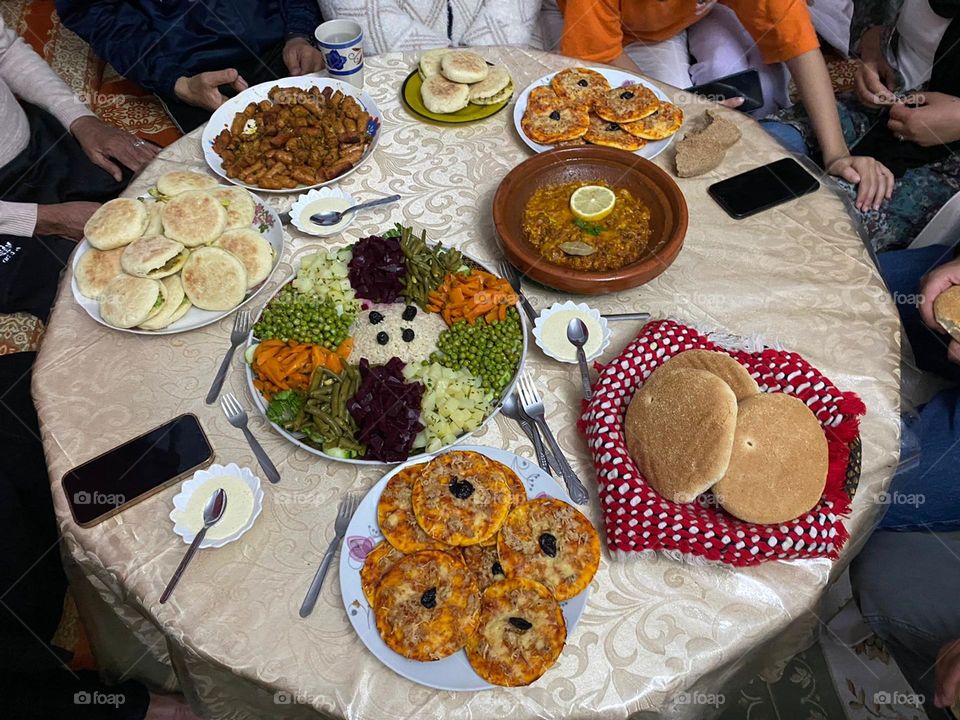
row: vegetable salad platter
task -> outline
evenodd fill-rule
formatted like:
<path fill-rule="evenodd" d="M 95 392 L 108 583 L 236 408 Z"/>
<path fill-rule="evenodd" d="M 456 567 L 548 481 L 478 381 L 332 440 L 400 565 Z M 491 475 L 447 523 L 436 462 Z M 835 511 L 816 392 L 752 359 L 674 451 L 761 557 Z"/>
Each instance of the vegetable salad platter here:
<path fill-rule="evenodd" d="M 321 249 L 302 258 L 294 278 L 269 298 L 251 332 L 246 352 L 248 385 L 257 405 L 280 435 L 311 453 L 350 463 L 365 464 L 396 463 L 428 453 L 439 452 L 477 431 L 494 415 L 520 373 L 527 351 L 524 319 L 516 306 L 518 299 L 508 282 L 478 261 L 399 225 L 389 231 L 337 249 Z"/>

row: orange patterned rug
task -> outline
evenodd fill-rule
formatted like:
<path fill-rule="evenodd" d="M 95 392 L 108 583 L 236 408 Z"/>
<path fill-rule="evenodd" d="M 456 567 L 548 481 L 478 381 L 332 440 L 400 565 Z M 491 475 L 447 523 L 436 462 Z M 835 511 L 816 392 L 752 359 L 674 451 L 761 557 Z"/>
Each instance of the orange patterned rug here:
<path fill-rule="evenodd" d="M 5 0 L 0 5 L 0 11 L 6 23 L 22 36 L 105 122 L 132 131 L 142 138 L 165 147 L 181 136 L 166 113 L 157 98 L 134 83 L 120 77 L 113 68 L 95 56 L 87 44 L 74 33 L 62 26 L 55 10 L 54 0 Z"/>

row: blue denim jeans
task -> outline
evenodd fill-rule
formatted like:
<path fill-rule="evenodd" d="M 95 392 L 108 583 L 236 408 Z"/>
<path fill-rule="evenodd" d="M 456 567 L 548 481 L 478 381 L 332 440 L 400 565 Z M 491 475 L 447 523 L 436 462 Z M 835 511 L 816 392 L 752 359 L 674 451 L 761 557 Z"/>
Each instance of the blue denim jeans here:
<path fill-rule="evenodd" d="M 895 477 L 888 494 L 889 507 L 881 523 L 882 528 L 900 530 L 925 530 L 940 532 L 960 530 L 960 483 L 958 479 L 960 464 L 960 389 L 950 388 L 939 393 L 920 409 L 918 429 L 920 448 L 920 461 L 918 466 Z M 960 367 L 948 361 L 946 354 L 949 337 L 931 330 L 923 323 L 918 310 L 919 286 L 922 275 L 953 257 L 952 249 L 942 246 L 932 246 L 913 250 L 899 250 L 878 254 L 879 267 L 897 306 L 906 333 L 920 369 L 960 382 Z"/>
<path fill-rule="evenodd" d="M 801 132 L 794 126 L 788 123 L 777 120 L 766 119 L 758 121 L 764 130 L 789 151 L 796 154 L 805 155 L 809 155 L 809 149 L 805 140 Z"/>

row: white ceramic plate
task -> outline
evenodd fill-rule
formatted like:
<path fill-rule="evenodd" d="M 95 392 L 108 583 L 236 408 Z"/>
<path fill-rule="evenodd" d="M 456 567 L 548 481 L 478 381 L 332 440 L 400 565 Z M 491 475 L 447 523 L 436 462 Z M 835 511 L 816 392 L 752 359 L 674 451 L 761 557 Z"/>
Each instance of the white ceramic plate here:
<path fill-rule="evenodd" d="M 495 688 L 474 672 L 463 650 L 439 661 L 421 662 L 405 658 L 387 647 L 377 630 L 373 612 L 362 591 L 360 573 L 366 555 L 383 537 L 377 522 L 377 503 L 388 480 L 405 467 L 425 462 L 426 457 L 406 462 L 387 473 L 367 494 L 360 504 L 348 527 L 340 554 L 340 583 L 344 607 L 355 630 L 368 649 L 388 667 L 409 680 L 436 689 L 458 691 L 475 691 Z M 529 498 L 552 497 L 573 504 L 561 486 L 534 463 L 501 449 L 469 445 L 456 449 L 478 452 L 511 468 L 522 479 Z M 589 593 L 589 587 L 561 605 L 569 637 L 582 615 Z"/>
<path fill-rule="evenodd" d="M 274 430 L 290 442 L 310 453 L 326 459 L 349 464 L 381 466 L 392 464 L 379 461 L 354 458 L 341 458 L 328 455 L 321 450 L 306 444 L 295 434 L 270 421 L 266 417 L 267 403 L 253 384 L 254 376 L 250 363 L 244 362 L 248 389 L 257 408 Z M 493 419 L 500 410 L 503 398 L 511 394 L 525 364 L 528 348 L 526 315 L 518 305 L 517 309 L 522 329 L 523 347 L 517 370 L 512 380 L 506 387 L 491 411 L 478 428 L 457 438 L 454 442 L 433 453 L 420 453 L 409 457 L 406 462 L 422 460 L 445 451 L 468 439 L 481 430 Z M 463 252 L 463 256 L 483 269 L 499 277 L 499 273 L 490 267 Z M 286 283 L 279 287 L 265 301 L 260 311 L 285 287 Z M 251 331 L 246 347 L 257 344 Z"/>
<path fill-rule="evenodd" d="M 223 466 L 216 463 L 207 468 L 199 470 L 189 479 L 182 483 L 180 491 L 173 499 L 174 508 L 168 516 L 174 524 L 174 531 L 188 545 L 194 541 L 198 530 L 191 529 L 177 519 L 186 507 L 194 493 L 211 478 L 221 476 L 238 476 L 250 489 L 253 495 L 253 507 L 249 518 L 233 532 L 221 538 L 214 539 L 208 535 L 200 544 L 200 548 L 221 547 L 240 538 L 251 528 L 261 513 L 264 495 L 259 478 L 247 467 L 242 468 L 233 463 Z M 227 512 L 229 512 L 229 494 L 227 500 Z"/>
<path fill-rule="evenodd" d="M 243 301 L 235 308 L 225 311 L 208 311 L 192 306 L 182 318 L 165 328 L 153 331 L 141 329 L 136 327 L 127 329 L 114 327 L 103 320 L 100 314 L 98 301 L 84 296 L 79 290 L 74 273 L 71 274 L 71 288 L 76 302 L 98 323 L 117 331 L 145 335 L 164 335 L 180 333 L 209 325 L 230 314 L 247 303 L 254 297 L 268 284 L 280 261 L 284 245 L 282 224 L 277 212 L 260 198 L 252 193 L 255 203 L 255 215 L 251 228 L 263 234 L 274 250 L 274 263 L 269 275 L 262 283 L 248 290 Z M 91 247 L 87 240 L 83 240 L 74 254 L 71 267 L 74 272 L 81 256 Z M 154 203 L 153 198 L 145 194 L 141 199 Z"/>
<path fill-rule="evenodd" d="M 335 183 L 348 176 L 369 159 L 379 140 L 382 117 L 378 107 L 369 94 L 343 81 L 313 76 L 301 76 L 284 78 L 259 84 L 249 88 L 228 100 L 215 111 L 204 128 L 201 141 L 204 157 L 209 167 L 228 182 L 245 187 L 256 192 L 279 193 L 301 192 L 307 189 Z M 213 150 L 213 144 L 216 137 L 222 130 L 229 128 L 236 114 L 243 111 L 251 102 L 259 102 L 268 98 L 269 91 L 277 85 L 288 88 L 292 87 L 302 89 L 331 87 L 353 97 L 371 116 L 368 127 L 372 140 L 361 159 L 355 166 L 345 173 L 331 180 L 307 186 L 303 185 L 290 189 L 267 189 L 243 183 L 226 175 L 221 158 Z"/>
<path fill-rule="evenodd" d="M 526 145 L 538 153 L 553 149 L 553 145 L 544 145 L 535 142 L 526 136 L 521 127 L 521 120 L 526 109 L 528 96 L 533 88 L 538 86 L 549 85 L 556 72 L 544 76 L 527 86 L 520 94 L 516 101 L 514 108 L 514 121 L 516 130 L 520 137 Z M 638 76 L 622 71 L 596 67 L 590 68 L 604 76 L 613 88 L 631 84 L 640 84 L 648 88 L 662 101 L 669 102 L 670 100 L 662 91 L 650 82 Z M 649 142 L 642 148 L 637 150 L 635 154 L 651 160 L 669 146 L 675 135 L 663 140 Z"/>

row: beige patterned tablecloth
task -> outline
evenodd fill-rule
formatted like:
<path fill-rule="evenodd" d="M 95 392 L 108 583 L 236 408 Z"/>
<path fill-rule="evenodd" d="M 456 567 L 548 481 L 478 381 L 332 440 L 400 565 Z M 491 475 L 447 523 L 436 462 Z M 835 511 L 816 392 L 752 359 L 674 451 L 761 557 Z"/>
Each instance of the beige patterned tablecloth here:
<path fill-rule="evenodd" d="M 346 490 L 365 491 L 380 477 L 379 471 L 329 462 L 295 449 L 254 416 L 251 426 L 283 473 L 283 483 L 267 487 L 263 515 L 241 540 L 219 550 L 200 552 L 169 605 L 158 605 L 159 594 L 185 551 L 168 518 L 173 488 L 90 530 L 72 523 L 58 480 L 66 470 L 183 412 L 197 413 L 221 461 L 257 466 L 241 435 L 202 400 L 226 348 L 232 318 L 190 333 L 150 338 L 112 331 L 94 322 L 73 300 L 65 279 L 46 336 L 33 379 L 67 565 L 101 666 L 111 677 L 132 676 L 183 690 L 207 718 L 295 718 L 299 717 L 517 719 L 540 717 L 613 718 L 659 713 L 673 717 L 703 717 L 721 700 L 724 687 L 738 676 L 799 650 L 817 624 L 818 601 L 829 582 L 862 544 L 878 515 L 873 499 L 888 483 L 898 456 L 899 337 L 896 313 L 841 204 L 828 189 L 739 223 L 728 218 L 705 194 L 709 183 L 784 155 L 754 122 L 732 111 L 745 136 L 714 173 L 678 182 L 689 202 L 690 224 L 683 252 L 665 275 L 641 288 L 590 300 L 604 311 L 641 310 L 780 344 L 802 354 L 842 388 L 857 392 L 870 409 L 862 424 L 863 476 L 848 526 L 853 537 L 841 562 L 770 563 L 747 570 L 685 564 L 663 557 L 610 558 L 606 551 L 585 612 L 557 665 L 532 687 L 466 694 L 434 691 L 403 680 L 378 662 L 357 639 L 342 608 L 337 572 L 330 573 L 313 616 L 303 621 L 296 613 L 320 556 L 332 536 L 337 500 Z M 415 58 L 392 54 L 368 60 L 366 87 L 383 110 L 382 140 L 372 159 L 341 184 L 360 198 L 399 192 L 403 203 L 362 215 L 345 234 L 351 240 L 401 221 L 426 229 L 430 238 L 459 246 L 485 259 L 497 258 L 490 208 L 494 191 L 505 172 L 530 155 L 513 128 L 512 107 L 481 123 L 449 128 L 423 124 L 404 111 L 397 93 Z M 574 366 L 554 364 L 533 347 L 528 363 L 545 394 L 549 421 L 593 496 L 588 512 L 599 526 L 594 477 L 583 439 L 574 427 L 578 382 Z M 508 65 L 518 88 L 572 61 L 548 54 L 491 48 L 489 56 Z M 139 195 L 163 170 L 204 167 L 197 132 L 169 147 L 128 192 Z M 499 417 L 476 440 L 533 456 L 518 427 Z M 283 257 L 282 272 L 317 242 L 294 233 Z M 225 387 L 250 403 L 240 362 L 234 363 Z M 620 322 L 607 356 L 615 355 L 639 327 Z M 541 307 L 564 296 L 534 288 L 530 301 Z M 703 107 L 685 104 L 688 117 L 696 117 Z M 671 150 L 656 160 L 670 169 Z M 282 210 L 292 199 L 271 195 Z"/>

